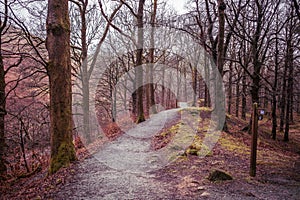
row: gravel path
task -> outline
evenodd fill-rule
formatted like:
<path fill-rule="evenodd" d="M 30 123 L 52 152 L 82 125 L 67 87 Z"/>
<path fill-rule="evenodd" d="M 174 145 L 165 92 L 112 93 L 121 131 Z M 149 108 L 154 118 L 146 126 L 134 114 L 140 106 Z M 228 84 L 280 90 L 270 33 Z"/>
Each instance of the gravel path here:
<path fill-rule="evenodd" d="M 108 144 L 101 149 L 91 158 L 85 160 L 80 164 L 76 170 L 77 174 L 56 193 L 51 197 L 55 199 L 142 199 L 174 199 L 175 197 L 167 189 L 166 185 L 158 180 L 152 172 L 166 164 L 163 159 L 156 153 L 150 150 L 151 137 L 163 128 L 166 121 L 175 118 L 178 113 L 179 109 L 172 110 L 168 110 L 152 116 L 149 120 L 140 124 L 113 142 Z"/>

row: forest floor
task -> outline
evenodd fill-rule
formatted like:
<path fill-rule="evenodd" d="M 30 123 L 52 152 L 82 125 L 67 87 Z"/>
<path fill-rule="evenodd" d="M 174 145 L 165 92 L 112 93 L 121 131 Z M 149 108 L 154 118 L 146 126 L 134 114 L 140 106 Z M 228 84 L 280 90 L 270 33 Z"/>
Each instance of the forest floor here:
<path fill-rule="evenodd" d="M 222 133 L 211 151 L 205 157 L 185 153 L 179 148 L 168 148 L 177 133 L 196 131 L 197 141 L 193 139 L 191 146 L 197 146 L 197 142 L 203 142 L 203 137 L 206 133 L 210 115 L 210 111 L 206 109 L 195 109 L 185 108 L 184 110 L 178 109 L 168 110 L 152 116 L 151 118 L 110 142 L 98 142 L 93 154 L 87 156 L 86 151 L 83 157 L 69 167 L 61 170 L 53 176 L 47 176 L 47 169 L 27 177 L 8 182 L 0 187 L 1 194 L 0 199 L 156 199 L 273 199 L 299 199 L 300 193 L 300 116 L 295 116 L 295 123 L 291 125 L 290 136 L 290 143 L 282 142 L 283 134 L 279 133 L 276 141 L 270 139 L 271 120 L 267 118 L 259 122 L 259 133 L 257 161 L 257 177 L 249 177 L 249 164 L 251 136 L 246 132 L 240 131 L 248 123 L 228 114 L 227 121 L 230 133 Z M 234 180 L 211 182 L 207 178 L 213 169 L 217 169 L 227 172 L 232 176 Z M 193 119 L 200 111 L 201 118 L 193 125 Z M 167 156 L 177 151 L 177 159 Z M 190 134 L 185 137 L 190 139 Z M 184 115 L 186 119 L 182 121 Z"/>

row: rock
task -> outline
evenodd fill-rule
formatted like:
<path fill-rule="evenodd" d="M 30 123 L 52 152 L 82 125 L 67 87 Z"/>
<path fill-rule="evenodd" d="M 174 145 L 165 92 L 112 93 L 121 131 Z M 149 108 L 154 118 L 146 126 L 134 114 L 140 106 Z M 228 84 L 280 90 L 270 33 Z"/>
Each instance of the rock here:
<path fill-rule="evenodd" d="M 198 189 L 196 190 L 200 191 L 205 190 L 205 187 L 204 186 L 200 186 L 196 188 Z"/>
<path fill-rule="evenodd" d="M 211 194 L 207 192 L 203 192 L 200 196 L 201 197 L 209 197 L 210 195 Z"/>
<path fill-rule="evenodd" d="M 227 174 L 227 173 L 220 170 L 215 170 L 211 171 L 209 175 L 208 180 L 213 181 L 222 181 L 231 180 L 233 179 L 231 175 Z"/>

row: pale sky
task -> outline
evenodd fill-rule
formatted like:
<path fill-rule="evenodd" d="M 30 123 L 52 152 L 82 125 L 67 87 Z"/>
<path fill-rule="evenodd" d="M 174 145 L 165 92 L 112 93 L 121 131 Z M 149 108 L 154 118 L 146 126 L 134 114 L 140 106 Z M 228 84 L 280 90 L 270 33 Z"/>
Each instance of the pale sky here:
<path fill-rule="evenodd" d="M 175 9 L 179 14 L 183 14 L 186 13 L 186 9 L 185 11 L 184 6 L 187 0 L 168 0 L 168 4 L 175 8 Z"/>

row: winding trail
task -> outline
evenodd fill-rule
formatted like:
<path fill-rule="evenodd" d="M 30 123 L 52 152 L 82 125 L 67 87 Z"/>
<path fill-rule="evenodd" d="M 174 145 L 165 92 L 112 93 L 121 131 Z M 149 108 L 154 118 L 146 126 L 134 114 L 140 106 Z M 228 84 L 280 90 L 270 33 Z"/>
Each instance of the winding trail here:
<path fill-rule="evenodd" d="M 163 128 L 166 121 L 174 119 L 180 109 L 174 109 L 161 112 L 153 116 L 148 120 L 138 125 L 114 141 L 101 148 L 98 153 L 80 163 L 76 171 L 76 175 L 55 194 L 53 194 L 53 199 L 114 199 L 173 199 L 177 198 L 167 190 L 166 184 L 159 181 L 152 172 L 166 164 L 158 154 L 153 152 L 150 148 L 152 137 Z"/>

